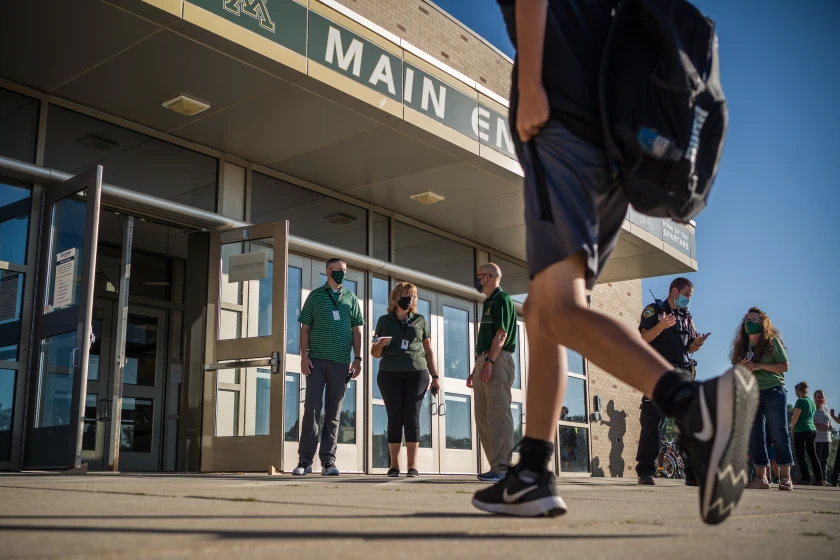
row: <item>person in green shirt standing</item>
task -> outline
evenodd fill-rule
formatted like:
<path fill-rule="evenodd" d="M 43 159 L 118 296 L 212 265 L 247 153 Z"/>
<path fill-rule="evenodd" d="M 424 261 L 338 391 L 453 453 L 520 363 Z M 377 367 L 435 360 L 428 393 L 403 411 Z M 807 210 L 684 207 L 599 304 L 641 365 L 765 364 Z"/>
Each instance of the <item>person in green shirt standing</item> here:
<path fill-rule="evenodd" d="M 823 486 L 824 480 L 824 465 L 821 465 L 817 455 L 815 442 L 816 438 L 816 427 L 814 421 L 814 416 L 816 409 L 815 402 L 809 398 L 809 386 L 807 382 L 800 382 L 795 388 L 798 399 L 795 403 L 790 427 L 794 435 L 794 445 L 801 476 L 796 485 L 806 485 Z M 805 460 L 806 452 L 812 468 L 815 480 L 811 481 L 808 466 Z"/>
<path fill-rule="evenodd" d="M 475 399 L 475 420 L 482 448 L 491 466 L 491 471 L 477 475 L 480 481 L 494 482 L 502 480 L 510 466 L 513 446 L 513 421 L 511 413 L 511 391 L 515 375 L 515 367 L 513 355 L 517 341 L 517 315 L 512 299 L 500 288 L 502 273 L 497 264 L 490 263 L 479 266 L 474 282 L 475 288 L 487 297 L 483 306 L 475 349 L 476 355 L 475 369 L 467 379 L 467 386 L 473 388 Z"/>
<path fill-rule="evenodd" d="M 740 365 L 751 371 L 759 390 L 759 404 L 752 430 L 749 449 L 757 476 L 747 484 L 746 488 L 759 489 L 769 489 L 768 471 L 770 464 L 767 448 L 768 437 L 774 449 L 779 470 L 779 490 L 789 491 L 794 488 L 789 474 L 793 461 L 790 442 L 790 434 L 787 429 L 787 391 L 784 384 L 784 375 L 789 369 L 788 357 L 779 332 L 773 325 L 768 315 L 756 306 L 745 315 L 732 343 L 731 360 L 732 365 Z"/>
<path fill-rule="evenodd" d="M 324 429 L 321 435 L 319 456 L 322 467 L 322 476 L 336 476 L 340 474 L 335 462 L 341 407 L 349 380 L 357 377 L 361 371 L 361 345 L 364 320 L 357 298 L 352 292 L 342 287 L 348 266 L 342 259 L 332 258 L 326 264 L 327 281 L 323 287 L 311 290 L 299 315 L 302 372 L 307 378 L 299 451 L 299 465 L 292 471 L 292 475 L 305 475 L 312 472 L 312 464 L 318 444 L 320 416 L 323 403 L 325 419 Z"/>

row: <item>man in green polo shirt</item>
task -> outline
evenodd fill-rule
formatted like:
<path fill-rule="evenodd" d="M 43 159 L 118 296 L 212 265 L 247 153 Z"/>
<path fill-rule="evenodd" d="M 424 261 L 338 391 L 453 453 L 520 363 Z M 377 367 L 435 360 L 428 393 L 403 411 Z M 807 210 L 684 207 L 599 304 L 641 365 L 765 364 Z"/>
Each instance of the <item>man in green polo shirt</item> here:
<path fill-rule="evenodd" d="M 312 472 L 312 464 L 318 444 L 318 434 L 321 410 L 323 403 L 325 416 L 324 430 L 321 436 L 319 457 L 322 465 L 322 475 L 335 476 L 341 474 L 335 464 L 335 457 L 341 407 L 349 378 L 355 379 L 361 372 L 361 344 L 364 321 L 357 298 L 351 291 L 341 288 L 348 268 L 342 259 L 333 258 L 326 263 L 327 283 L 309 293 L 299 316 L 302 372 L 307 378 L 304 408 L 299 449 L 299 464 L 293 471 L 293 475 L 304 475 Z"/>
<path fill-rule="evenodd" d="M 500 287 L 502 275 L 500 268 L 492 262 L 479 267 L 474 282 L 475 288 L 487 297 L 482 310 L 476 345 L 476 364 L 473 373 L 468 377 L 467 386 L 474 388 L 476 425 L 483 450 L 491 466 L 491 470 L 478 476 L 479 480 L 491 482 L 502 480 L 510 465 L 513 445 L 513 421 L 511 413 L 511 391 L 515 374 L 514 352 L 517 340 L 517 315 L 512 299 Z"/>

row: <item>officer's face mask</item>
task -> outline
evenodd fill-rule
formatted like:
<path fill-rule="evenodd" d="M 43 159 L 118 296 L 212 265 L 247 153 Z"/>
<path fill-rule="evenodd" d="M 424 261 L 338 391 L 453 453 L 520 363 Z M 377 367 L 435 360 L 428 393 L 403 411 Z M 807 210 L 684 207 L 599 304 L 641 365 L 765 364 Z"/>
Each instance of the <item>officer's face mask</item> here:
<path fill-rule="evenodd" d="M 413 298 L 410 296 L 403 296 L 398 300 L 398 304 L 401 309 L 405 311 L 408 311 L 411 305 Z"/>
<path fill-rule="evenodd" d="M 745 330 L 748 335 L 754 335 L 762 333 L 762 326 L 760 323 L 751 321 L 747 319 L 744 324 L 745 326 Z"/>
<path fill-rule="evenodd" d="M 488 276 L 486 274 L 482 274 L 474 279 L 474 286 L 476 290 L 480 293 L 483 293 L 483 285 L 482 280 L 484 276 Z"/>
<path fill-rule="evenodd" d="M 675 304 L 678 309 L 683 309 L 688 307 L 691 298 L 686 296 L 682 294 L 678 294 L 678 295 L 675 299 Z"/>
<path fill-rule="evenodd" d="M 340 270 L 335 270 L 337 271 L 332 271 L 330 274 L 331 278 L 339 285 L 341 285 L 342 284 L 346 274 L 344 271 Z"/>

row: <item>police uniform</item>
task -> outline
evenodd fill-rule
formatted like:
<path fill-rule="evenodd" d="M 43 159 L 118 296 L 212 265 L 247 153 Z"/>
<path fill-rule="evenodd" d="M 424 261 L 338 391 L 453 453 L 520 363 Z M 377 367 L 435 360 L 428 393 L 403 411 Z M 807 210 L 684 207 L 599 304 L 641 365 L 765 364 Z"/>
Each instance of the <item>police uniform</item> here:
<path fill-rule="evenodd" d="M 656 302 L 645 307 L 641 316 L 639 330 L 650 330 L 656 326 L 662 313 L 673 314 L 677 320 L 674 326 L 664 330 L 649 344 L 675 367 L 691 372 L 694 368 L 688 351 L 697 333 L 690 312 L 686 309 L 672 309 L 668 303 L 657 300 Z M 655 476 L 657 469 L 656 461 L 660 447 L 660 438 L 665 425 L 665 418 L 651 400 L 643 397 L 640 409 L 641 431 L 636 459 L 637 463 L 636 470 L 638 476 Z M 686 477 L 692 477 L 686 464 Z"/>

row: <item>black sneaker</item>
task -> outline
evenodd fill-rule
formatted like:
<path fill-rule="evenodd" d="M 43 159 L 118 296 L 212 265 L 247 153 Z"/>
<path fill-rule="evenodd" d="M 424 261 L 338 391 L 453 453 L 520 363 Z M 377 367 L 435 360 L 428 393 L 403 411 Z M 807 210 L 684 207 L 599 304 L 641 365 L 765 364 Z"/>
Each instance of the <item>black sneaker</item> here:
<path fill-rule="evenodd" d="M 407 472 L 407 477 L 412 478 L 419 477 L 419 472 L 417 469 L 413 468 L 409 468 Z"/>
<path fill-rule="evenodd" d="M 387 476 L 390 477 L 399 477 L 400 473 L 400 469 L 392 467 L 387 472 Z"/>
<path fill-rule="evenodd" d="M 681 435 L 681 450 L 700 486 L 700 510 L 703 521 L 709 524 L 718 524 L 727 518 L 739 501 L 749 477 L 747 469 L 747 451 L 750 434 L 758 405 L 758 388 L 754 375 L 743 367 L 735 366 L 718 378 L 696 384 L 699 394 L 674 420 Z"/>
<path fill-rule="evenodd" d="M 637 481 L 639 485 L 648 485 L 653 486 L 655 485 L 655 481 L 653 476 L 639 476 Z"/>
<path fill-rule="evenodd" d="M 523 482 L 516 473 L 512 473 L 497 483 L 475 493 L 472 503 L 476 507 L 486 512 L 526 517 L 537 517 L 542 516 L 553 517 L 565 514 L 567 510 L 566 504 L 561 497 L 557 495 L 555 477 L 552 472 L 546 471 L 531 483 Z"/>

